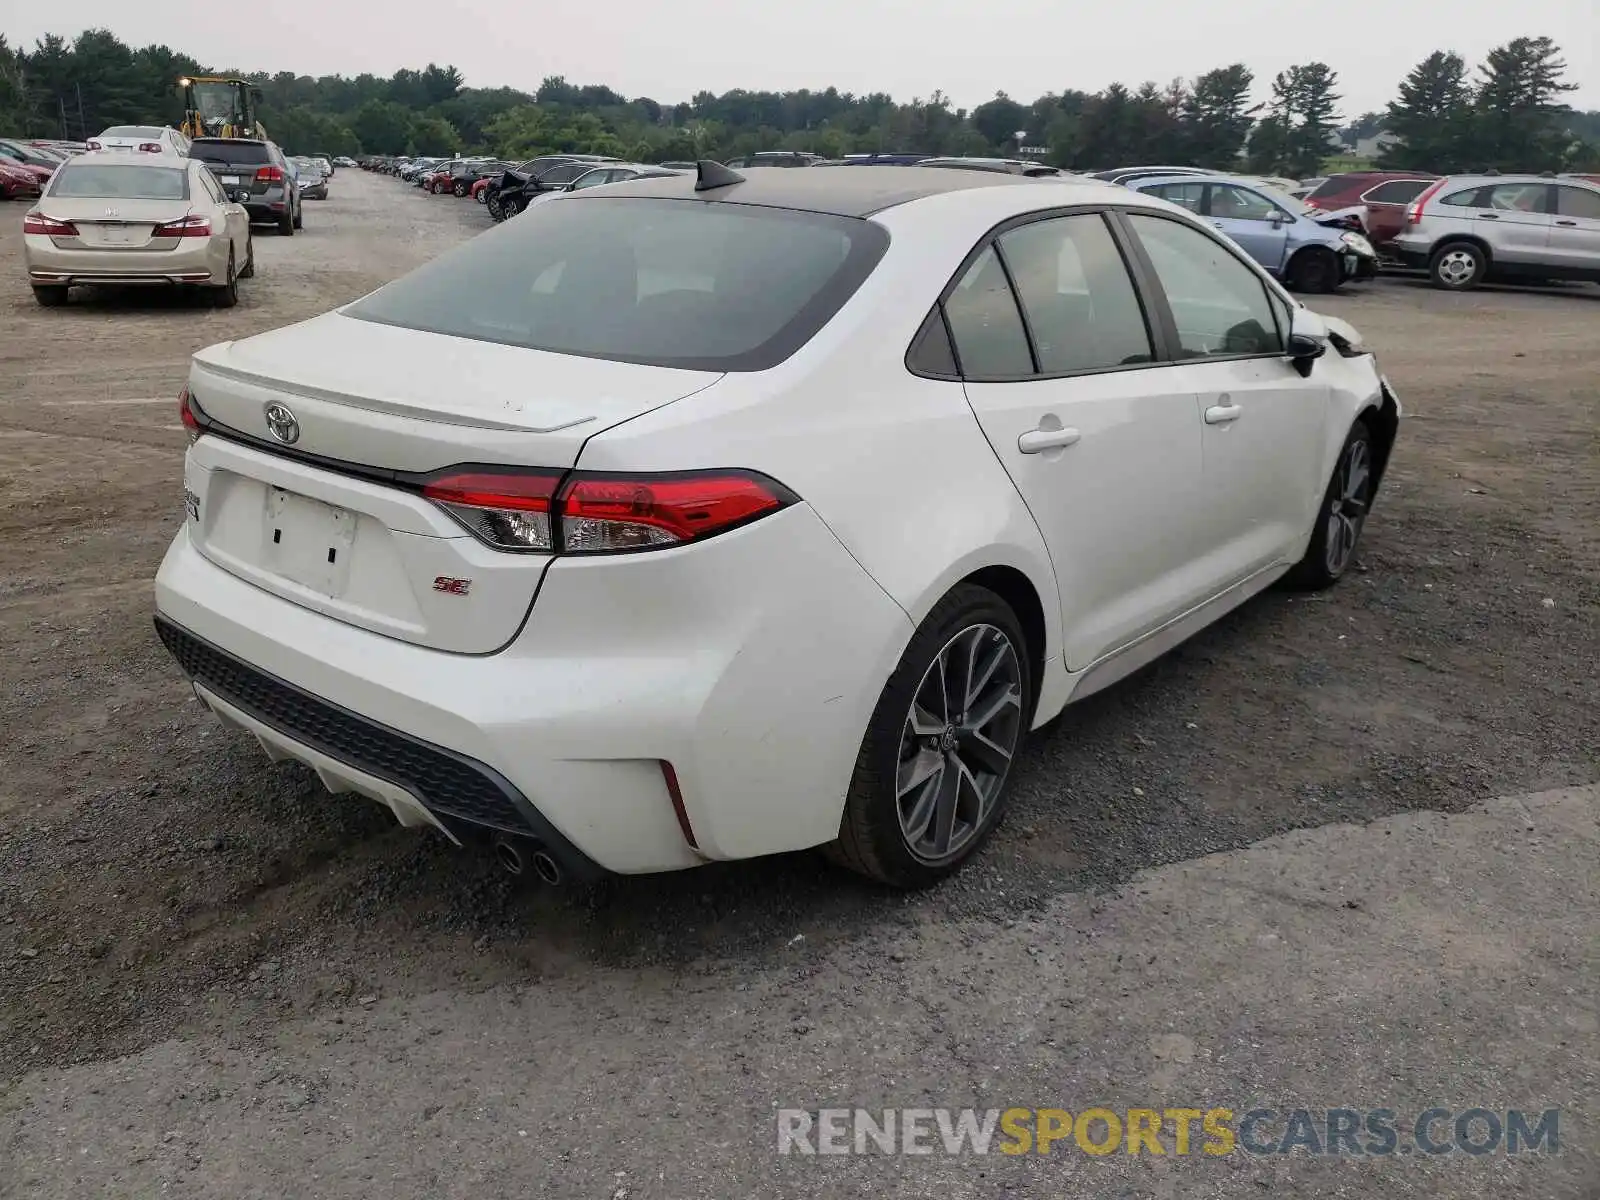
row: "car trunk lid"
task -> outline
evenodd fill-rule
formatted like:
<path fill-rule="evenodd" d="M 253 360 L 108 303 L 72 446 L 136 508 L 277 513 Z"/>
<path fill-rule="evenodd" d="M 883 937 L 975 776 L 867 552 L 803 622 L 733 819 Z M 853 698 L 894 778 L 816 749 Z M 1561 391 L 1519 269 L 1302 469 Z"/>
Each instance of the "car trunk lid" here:
<path fill-rule="evenodd" d="M 204 350 L 194 357 L 188 386 L 195 405 L 223 436 L 199 438 L 190 453 L 188 475 L 190 534 L 200 552 L 225 569 L 295 603 L 388 636 L 453 652 L 490 653 L 510 642 L 527 614 L 550 555 L 492 550 L 419 491 L 423 479 L 448 467 L 471 464 L 566 470 L 592 434 L 709 386 L 719 374 L 659 368 L 549 353 L 397 328 L 332 313 L 298 325 Z"/>
<path fill-rule="evenodd" d="M 72 223 L 78 230 L 77 239 L 54 237 L 53 242 L 64 248 L 75 246 L 96 249 L 170 249 L 179 244 L 179 238 L 153 238 L 153 231 L 159 225 L 182 219 L 192 211 L 190 201 L 179 199 L 131 199 L 119 197 L 49 197 L 38 208 L 48 218 Z"/>

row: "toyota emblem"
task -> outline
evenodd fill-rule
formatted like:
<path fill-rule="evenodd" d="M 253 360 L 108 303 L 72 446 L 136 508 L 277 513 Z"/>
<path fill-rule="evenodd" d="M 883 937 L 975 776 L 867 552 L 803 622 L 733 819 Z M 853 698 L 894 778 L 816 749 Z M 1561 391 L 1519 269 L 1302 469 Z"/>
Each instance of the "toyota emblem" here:
<path fill-rule="evenodd" d="M 281 403 L 273 402 L 265 406 L 264 415 L 268 431 L 274 439 L 285 445 L 293 445 L 299 438 L 301 430 L 297 419 L 291 410 Z"/>

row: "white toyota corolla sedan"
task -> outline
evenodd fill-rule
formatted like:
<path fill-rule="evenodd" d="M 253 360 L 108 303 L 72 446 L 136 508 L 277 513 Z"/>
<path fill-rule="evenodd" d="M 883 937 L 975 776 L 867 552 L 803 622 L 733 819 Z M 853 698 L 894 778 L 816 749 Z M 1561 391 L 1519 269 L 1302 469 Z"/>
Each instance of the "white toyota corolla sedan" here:
<path fill-rule="evenodd" d="M 907 167 L 737 173 L 706 163 L 699 174 L 624 183 L 539 206 L 338 311 L 195 354 L 185 394 L 187 517 L 156 578 L 157 629 L 208 709 L 254 735 L 271 756 L 308 763 L 332 791 L 361 793 L 458 841 L 489 836 L 508 866 L 547 877 L 659 871 L 821 845 L 856 870 L 901 887 L 931 883 L 970 857 L 996 825 L 1029 730 L 1159 655 L 1277 580 L 1324 588 L 1346 572 L 1397 433 L 1399 405 L 1353 329 L 1300 306 L 1232 244 L 1176 206 L 1099 183 Z"/>

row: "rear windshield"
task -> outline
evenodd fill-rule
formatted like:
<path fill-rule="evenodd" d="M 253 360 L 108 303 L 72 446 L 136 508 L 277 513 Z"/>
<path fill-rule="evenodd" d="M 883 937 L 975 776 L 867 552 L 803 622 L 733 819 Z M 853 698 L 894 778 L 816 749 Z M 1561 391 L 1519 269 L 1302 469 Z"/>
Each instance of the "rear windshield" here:
<path fill-rule="evenodd" d="M 243 141 L 220 141 L 198 140 L 192 143 L 190 156 L 206 161 L 233 164 L 257 164 L 270 162 L 271 157 L 266 143 Z"/>
<path fill-rule="evenodd" d="M 154 166 L 114 165 L 77 162 L 64 165 L 54 175 L 49 194 L 52 198 L 99 198 L 184 200 L 189 198 L 188 170 Z"/>
<path fill-rule="evenodd" d="M 104 131 L 101 137 L 156 140 L 161 138 L 163 131 L 160 127 L 133 126 L 110 127 Z"/>
<path fill-rule="evenodd" d="M 781 362 L 811 338 L 849 298 L 878 262 L 889 242 L 886 230 L 865 220 L 783 209 L 655 198 L 594 197 L 537 205 L 343 309 L 347 316 L 424 331 L 561 353 L 670 367 L 722 371 L 760 371 Z"/>

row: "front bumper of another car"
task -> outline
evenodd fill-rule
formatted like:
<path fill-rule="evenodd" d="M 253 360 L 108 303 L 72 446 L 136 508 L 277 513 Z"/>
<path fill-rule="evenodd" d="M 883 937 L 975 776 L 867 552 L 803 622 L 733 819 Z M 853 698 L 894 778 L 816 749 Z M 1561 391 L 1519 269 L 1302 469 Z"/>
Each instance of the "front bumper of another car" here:
<path fill-rule="evenodd" d="M 58 247 L 48 235 L 24 235 L 24 256 L 31 286 L 152 285 L 218 285 L 225 283 L 229 239 L 225 236 L 173 239 L 178 244 L 169 249 L 99 249 Z"/>
<path fill-rule="evenodd" d="M 817 845 L 836 837 L 847 788 L 871 712 L 912 631 L 908 616 L 866 574 L 807 504 L 798 504 L 746 527 L 686 547 L 624 556 L 558 558 L 549 565 L 523 629 L 502 652 L 486 655 L 451 654 L 368 632 L 270 594 L 214 564 L 181 529 L 155 579 L 158 627 L 203 702 L 223 719 L 250 732 L 271 755 L 306 762 L 331 790 L 366 795 L 387 804 L 404 824 L 430 824 L 461 840 L 482 831 L 536 840 L 571 874 L 654 872 Z"/>

